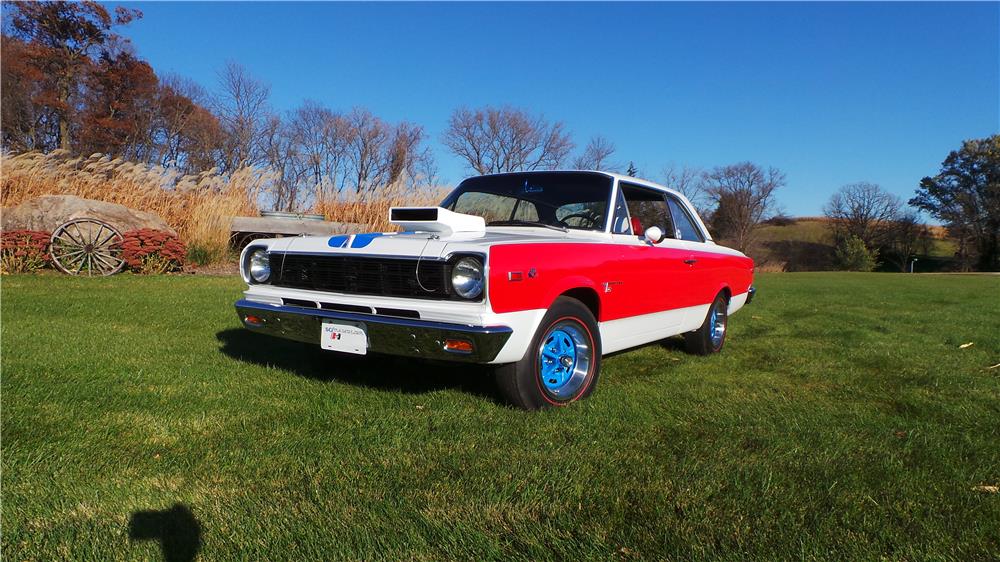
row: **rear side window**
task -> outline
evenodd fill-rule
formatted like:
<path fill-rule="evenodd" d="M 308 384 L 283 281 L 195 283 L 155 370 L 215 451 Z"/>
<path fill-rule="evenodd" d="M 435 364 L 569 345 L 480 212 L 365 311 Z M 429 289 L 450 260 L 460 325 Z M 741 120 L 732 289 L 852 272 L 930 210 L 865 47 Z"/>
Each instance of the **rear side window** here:
<path fill-rule="evenodd" d="M 628 184 L 620 184 L 620 188 L 623 194 L 631 219 L 633 233 L 641 236 L 645 230 L 652 226 L 657 226 L 669 237 L 674 237 L 675 230 L 672 225 L 670 211 L 662 193 L 654 190 L 639 187 Z"/>
<path fill-rule="evenodd" d="M 695 225 L 694 221 L 683 205 L 674 196 L 666 196 L 675 227 L 674 233 L 674 237 L 678 239 L 701 242 L 704 242 L 704 238 L 701 233 L 700 229 Z"/>

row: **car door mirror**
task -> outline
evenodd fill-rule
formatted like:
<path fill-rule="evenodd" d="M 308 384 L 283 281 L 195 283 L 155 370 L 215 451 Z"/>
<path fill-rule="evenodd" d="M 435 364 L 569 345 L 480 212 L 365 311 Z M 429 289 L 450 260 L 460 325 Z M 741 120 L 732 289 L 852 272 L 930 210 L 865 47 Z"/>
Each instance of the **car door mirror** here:
<path fill-rule="evenodd" d="M 646 240 L 654 244 L 658 244 L 665 239 L 665 234 L 659 227 L 655 226 L 651 226 L 645 230 L 644 237 L 645 235 Z"/>

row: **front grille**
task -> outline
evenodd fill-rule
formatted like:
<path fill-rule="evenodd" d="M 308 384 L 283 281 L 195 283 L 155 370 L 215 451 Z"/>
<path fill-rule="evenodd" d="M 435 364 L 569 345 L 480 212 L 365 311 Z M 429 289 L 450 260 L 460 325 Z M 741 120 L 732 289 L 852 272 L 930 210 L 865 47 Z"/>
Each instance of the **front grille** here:
<path fill-rule="evenodd" d="M 451 264 L 445 261 L 424 259 L 419 262 L 419 273 L 420 283 L 417 282 L 417 259 L 399 258 L 364 257 L 344 255 L 318 255 L 274 252 L 269 255 L 273 277 L 270 284 L 281 287 L 353 294 L 429 299 L 445 299 L 464 300 L 452 292 L 450 285 Z"/>

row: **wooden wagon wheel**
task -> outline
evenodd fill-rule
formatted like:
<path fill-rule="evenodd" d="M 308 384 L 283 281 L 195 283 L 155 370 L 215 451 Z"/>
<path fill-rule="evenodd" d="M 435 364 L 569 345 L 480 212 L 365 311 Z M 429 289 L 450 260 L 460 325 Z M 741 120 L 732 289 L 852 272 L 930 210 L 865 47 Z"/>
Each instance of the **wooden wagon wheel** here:
<path fill-rule="evenodd" d="M 59 226 L 51 236 L 50 253 L 54 263 L 59 270 L 72 275 L 79 275 L 85 272 L 87 276 L 98 275 L 106 276 L 118 273 L 126 264 L 121 257 L 123 237 L 115 228 L 100 220 L 84 218 L 70 221 Z"/>

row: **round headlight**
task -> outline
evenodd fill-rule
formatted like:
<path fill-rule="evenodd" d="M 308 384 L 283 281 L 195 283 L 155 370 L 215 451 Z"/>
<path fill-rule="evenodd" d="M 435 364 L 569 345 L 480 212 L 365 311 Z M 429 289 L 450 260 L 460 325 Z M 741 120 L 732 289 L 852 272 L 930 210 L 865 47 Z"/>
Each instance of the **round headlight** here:
<path fill-rule="evenodd" d="M 267 251 L 263 249 L 253 251 L 249 259 L 249 265 L 248 270 L 250 278 L 254 281 L 260 283 L 266 282 L 269 278 L 271 273 L 270 268 L 269 257 Z"/>
<path fill-rule="evenodd" d="M 483 267 L 479 259 L 471 257 L 464 257 L 457 261 L 453 267 L 451 281 L 456 293 L 462 297 L 468 299 L 473 299 L 482 294 L 484 284 Z"/>

